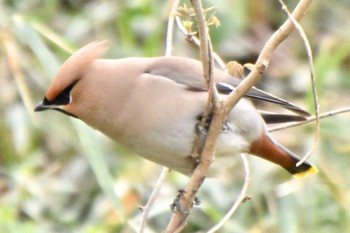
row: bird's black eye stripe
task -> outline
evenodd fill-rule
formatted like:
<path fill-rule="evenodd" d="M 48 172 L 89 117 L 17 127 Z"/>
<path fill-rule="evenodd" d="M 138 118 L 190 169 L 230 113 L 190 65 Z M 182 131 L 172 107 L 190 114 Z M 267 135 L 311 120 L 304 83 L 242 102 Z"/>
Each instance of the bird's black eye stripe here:
<path fill-rule="evenodd" d="M 42 102 L 42 105 L 47 106 L 52 105 L 54 104 L 45 97 L 44 98 Z"/>
<path fill-rule="evenodd" d="M 52 108 L 55 110 L 65 114 L 72 117 L 77 118 L 78 118 L 78 117 L 71 113 L 59 108 Z"/>
<path fill-rule="evenodd" d="M 48 101 L 45 97 L 44 101 L 44 104 L 49 105 L 58 105 L 56 106 L 62 105 L 66 105 L 70 103 L 70 93 L 72 89 L 75 85 L 78 82 L 76 81 L 75 81 L 61 92 L 53 101 Z M 47 102 L 46 104 L 45 102 L 46 100 Z"/>

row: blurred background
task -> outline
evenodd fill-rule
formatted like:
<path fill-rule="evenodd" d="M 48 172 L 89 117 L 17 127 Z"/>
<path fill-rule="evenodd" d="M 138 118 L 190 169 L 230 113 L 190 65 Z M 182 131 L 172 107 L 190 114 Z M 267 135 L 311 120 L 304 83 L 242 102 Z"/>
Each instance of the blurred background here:
<path fill-rule="evenodd" d="M 164 56 L 167 19 L 172 1 L 150 0 L 87 1 L 77 0 L 48 1 L 34 0 L 0 0 L 0 232 L 136 232 L 141 215 L 137 206 L 145 204 L 160 173 L 161 167 L 133 154 L 80 122 L 57 112 L 34 113 L 33 108 L 43 97 L 53 77 L 66 58 L 77 49 L 94 40 L 108 40 L 111 48 L 105 58 L 115 58 L 137 56 Z M 252 199 L 242 204 L 231 219 L 220 232 L 308 232 L 350 232 L 350 115 L 346 113 L 321 120 L 320 142 L 310 160 L 319 168 L 319 173 L 304 179 L 294 179 L 281 168 L 260 159 L 249 156 L 251 177 L 248 193 Z M 313 51 L 321 113 L 349 106 L 350 70 L 350 2 L 346 0 L 330 1 L 314 1 L 301 23 L 309 38 Z M 264 43 L 286 18 L 278 1 L 266 0 L 235 0 L 215 1 L 204 1 L 206 7 L 215 7 L 211 12 L 217 16 L 221 23 L 221 27 L 210 26 L 214 50 L 226 61 L 236 60 L 242 63 L 254 63 Z M 259 87 L 313 112 L 313 106 L 306 52 L 298 33 L 293 33 L 277 50 L 265 76 L 260 82 Z M 184 232 L 204 232 L 220 220 L 239 195 L 244 179 L 244 172 L 241 160 L 238 156 L 232 167 L 225 169 L 219 177 L 206 180 L 198 195 L 203 204 L 193 210 L 188 226 Z M 150 214 L 147 232 L 162 232 L 172 214 L 169 207 L 180 188 L 184 187 L 189 178 L 172 171 L 167 179 Z M 312 145 L 315 127 L 311 124 L 272 133 L 276 139 L 302 157 Z M 198 58 L 198 48 L 185 40 L 185 36 L 175 26 L 174 35 L 173 54 Z M 287 1 L 287 5 L 293 10 L 297 1 Z M 264 109 L 271 110 L 273 106 L 266 105 Z"/>

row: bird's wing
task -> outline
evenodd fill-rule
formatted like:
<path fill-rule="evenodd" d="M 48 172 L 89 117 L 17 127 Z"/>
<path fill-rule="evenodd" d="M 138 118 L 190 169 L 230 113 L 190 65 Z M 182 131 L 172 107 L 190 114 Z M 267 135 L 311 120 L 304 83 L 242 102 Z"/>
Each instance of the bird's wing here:
<path fill-rule="evenodd" d="M 258 110 L 259 114 L 261 115 L 264 120 L 266 124 L 275 124 L 291 122 L 303 121 L 307 120 L 307 118 L 303 116 L 298 115 L 284 114 L 269 112 Z"/>
<path fill-rule="evenodd" d="M 200 62 L 194 59 L 179 57 L 159 57 L 154 59 L 147 68 L 149 73 L 167 78 L 185 86 L 187 89 L 195 91 L 206 91 L 206 86 L 203 79 L 202 72 L 202 66 Z M 287 101 L 254 87 L 247 92 L 245 96 L 255 99 L 273 103 L 281 106 L 302 116 L 310 116 L 310 113 Z M 214 69 L 214 77 L 217 82 L 216 86 L 220 94 L 228 94 L 234 90 L 242 80 L 229 76 L 219 69 Z"/>
<path fill-rule="evenodd" d="M 261 90 L 257 88 L 253 87 L 245 94 L 248 97 L 269 102 L 280 105 L 281 106 L 289 110 L 302 116 L 310 116 L 310 113 L 295 105 L 285 100 L 268 93 Z M 230 84 L 221 82 L 218 82 L 216 86 L 219 92 L 224 94 L 228 94 L 232 92 L 238 84 L 235 85 L 235 82 L 231 82 Z"/>

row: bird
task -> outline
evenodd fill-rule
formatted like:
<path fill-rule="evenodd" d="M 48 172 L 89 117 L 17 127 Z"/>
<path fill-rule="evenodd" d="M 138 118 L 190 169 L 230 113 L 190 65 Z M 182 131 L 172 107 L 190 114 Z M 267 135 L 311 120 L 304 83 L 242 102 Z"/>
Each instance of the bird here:
<path fill-rule="evenodd" d="M 186 175 L 190 176 L 198 163 L 198 159 L 191 155 L 191 151 L 196 133 L 198 129 L 198 124 L 207 103 L 208 93 L 202 73 L 202 66 L 200 61 L 191 58 L 171 56 L 155 57 L 137 57 L 114 59 L 100 59 L 108 48 L 106 41 L 96 41 L 88 44 L 77 51 L 65 61 L 50 85 L 42 101 L 35 107 L 34 111 L 55 110 L 80 120 L 137 154 L 149 160 Z M 281 122 L 305 120 L 309 113 L 293 104 L 257 88 L 253 87 L 239 101 L 228 115 L 217 141 L 215 153 L 216 157 L 232 156 L 242 153 L 248 153 L 269 161 L 280 166 L 295 177 L 303 177 L 317 172 L 317 168 L 306 162 L 296 166 L 300 160 L 295 154 L 275 141 L 268 132 L 267 125 Z M 232 92 L 241 80 L 227 74 L 218 68 L 213 71 L 216 86 L 221 98 L 226 98 L 228 94 Z M 269 102 L 279 105 L 295 113 L 283 114 L 266 112 L 257 110 L 251 100 Z"/>

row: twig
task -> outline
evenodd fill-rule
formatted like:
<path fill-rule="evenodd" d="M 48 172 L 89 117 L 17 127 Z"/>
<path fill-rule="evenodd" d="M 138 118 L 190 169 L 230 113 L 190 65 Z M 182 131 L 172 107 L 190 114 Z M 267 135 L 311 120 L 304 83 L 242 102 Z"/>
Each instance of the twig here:
<path fill-rule="evenodd" d="M 241 154 L 241 158 L 244 166 L 245 175 L 245 178 L 244 183 L 242 187 L 241 192 L 238 198 L 231 208 L 227 213 L 222 220 L 207 232 L 208 233 L 213 233 L 217 231 L 230 219 L 241 203 L 246 201 L 246 200 L 250 198 L 247 196 L 247 192 L 249 184 L 250 178 L 250 174 L 249 163 L 245 154 Z"/>
<path fill-rule="evenodd" d="M 160 175 L 158 179 L 156 184 L 153 189 L 151 195 L 146 204 L 144 207 L 139 207 L 142 211 L 142 215 L 139 232 L 142 233 L 145 231 L 147 221 L 150 210 L 151 209 L 159 194 L 161 188 L 166 178 L 170 171 L 168 167 L 163 167 Z M 175 17 L 179 3 L 179 0 L 173 0 L 173 1 L 169 15 L 168 20 L 167 28 L 166 43 L 165 56 L 171 56 L 173 47 L 173 34 Z"/>
<path fill-rule="evenodd" d="M 163 167 L 160 175 L 155 186 L 154 187 L 150 197 L 149 198 L 145 206 L 139 206 L 139 208 L 142 212 L 142 217 L 140 225 L 139 233 L 143 233 L 145 230 L 148 217 L 150 210 L 151 209 L 159 194 L 159 192 L 170 170 L 166 167 Z"/>
<path fill-rule="evenodd" d="M 294 24 L 289 20 L 288 20 L 283 23 L 278 30 L 276 30 L 266 43 L 259 56 L 253 70 L 249 74 L 237 87 L 229 96 L 226 101 L 225 105 L 227 109 L 226 111 L 230 111 L 245 93 L 260 80 L 260 79 L 268 66 L 274 52 L 279 45 L 287 38 L 294 28 Z M 295 20 L 299 21 L 302 17 L 311 3 L 311 0 L 301 0 L 296 7 L 292 15 Z"/>
<path fill-rule="evenodd" d="M 252 71 L 237 87 L 233 92 L 229 94 L 224 104 L 226 108 L 226 112 L 230 112 L 235 105 L 245 94 L 245 93 L 259 81 L 267 67 L 272 57 L 273 53 L 279 45 L 287 38 L 294 28 L 294 24 L 287 20 L 280 27 L 269 39 L 262 50 Z M 310 4 L 312 0 L 301 0 L 295 9 L 292 15 L 296 20 L 300 20 L 303 15 Z M 221 222 L 226 222 L 226 219 L 230 217 L 238 207 L 242 201 L 238 202 L 238 200 L 233 207 L 229 212 L 232 213 L 225 216 Z"/>
<path fill-rule="evenodd" d="M 287 7 L 283 1 L 284 0 L 279 0 L 281 5 L 282 5 L 282 10 L 284 10 L 288 16 L 289 20 L 291 20 L 303 40 L 307 53 L 310 72 L 314 102 L 315 112 L 315 121 L 316 129 L 314 133 L 314 140 L 312 146 L 306 154 L 295 166 L 299 166 L 305 162 L 311 156 L 315 149 L 318 141 L 319 139 L 320 125 L 319 112 L 319 106 L 317 92 L 315 81 L 315 75 L 313 61 L 313 57 L 311 47 L 309 43 L 308 39 L 302 27 L 294 18 L 290 13 Z"/>
<path fill-rule="evenodd" d="M 191 42 L 197 46 L 199 47 L 200 45 L 200 40 L 195 36 L 189 33 L 186 28 L 181 21 L 180 17 L 178 16 L 175 17 L 177 25 L 181 32 L 186 36 L 187 40 Z M 221 58 L 216 52 L 212 51 L 212 55 L 216 63 L 223 69 L 225 69 L 226 65 L 224 61 Z"/>
<path fill-rule="evenodd" d="M 207 171 L 214 158 L 215 147 L 217 138 L 220 133 L 225 116 L 223 110 L 220 99 L 213 78 L 213 60 L 211 50 L 211 46 L 206 24 L 203 14 L 201 2 L 200 0 L 192 0 L 191 2 L 195 12 L 198 25 L 199 37 L 201 41 L 200 44 L 200 51 L 203 68 L 203 74 L 208 87 L 208 101 L 205 112 L 204 118 L 209 115 L 209 112 L 212 112 L 212 120 L 206 139 L 204 143 L 204 147 L 201 153 L 196 152 L 200 148 L 199 144 L 198 135 L 194 141 L 193 148 L 195 148 L 192 152 L 200 154 L 200 160 L 198 165 L 193 172 L 189 182 L 180 196 L 179 202 L 183 211 L 176 211 L 173 215 L 165 232 L 180 232 L 186 225 L 190 210 L 192 207 L 195 196 L 201 185 L 205 179 Z"/>
<path fill-rule="evenodd" d="M 173 35 L 175 18 L 177 11 L 177 10 L 179 3 L 180 0 L 171 0 L 169 1 L 173 1 L 168 19 L 167 30 L 166 41 L 166 45 L 165 56 L 171 56 L 173 47 Z"/>
<path fill-rule="evenodd" d="M 213 154 L 215 150 L 216 141 L 227 113 L 231 110 L 243 95 L 259 80 L 266 69 L 273 54 L 278 45 L 292 32 L 294 26 L 288 19 L 269 39 L 262 50 L 254 68 L 247 78 L 243 80 L 239 86 L 229 95 L 224 104 L 220 102 L 213 106 L 213 116 L 205 143 L 203 151 L 201 155 L 200 162 L 192 174 L 191 179 L 180 199 L 181 206 L 186 210 L 191 209 L 195 194 L 204 180 L 206 172 L 213 159 Z M 186 224 L 188 214 L 177 211 L 172 217 L 166 232 L 180 232 Z M 300 20 L 303 15 L 310 4 L 312 0 L 301 0 L 293 12 L 293 16 L 296 20 Z M 197 13 L 198 8 L 194 6 L 196 14 L 196 16 L 203 17 L 199 0 L 193 0 L 192 4 L 198 4 L 200 7 L 200 14 Z M 205 25 L 201 24 L 202 20 L 197 19 L 199 28 L 206 28 Z M 200 36 L 201 42 L 201 52 L 206 51 L 202 49 L 203 44 L 207 45 Z M 207 34 L 199 34 L 202 35 L 207 36 Z M 201 62 L 205 63 L 206 59 Z"/>
<path fill-rule="evenodd" d="M 274 127 L 269 127 L 268 131 L 271 132 L 273 132 L 285 129 L 302 125 L 315 121 L 317 119 L 316 116 L 315 116 L 308 118 L 306 121 L 289 123 Z M 346 107 L 344 108 L 343 108 L 327 112 L 323 113 L 324 114 L 319 114 L 319 119 L 323 119 L 329 117 L 343 113 L 345 113 L 350 112 L 350 107 Z"/>

